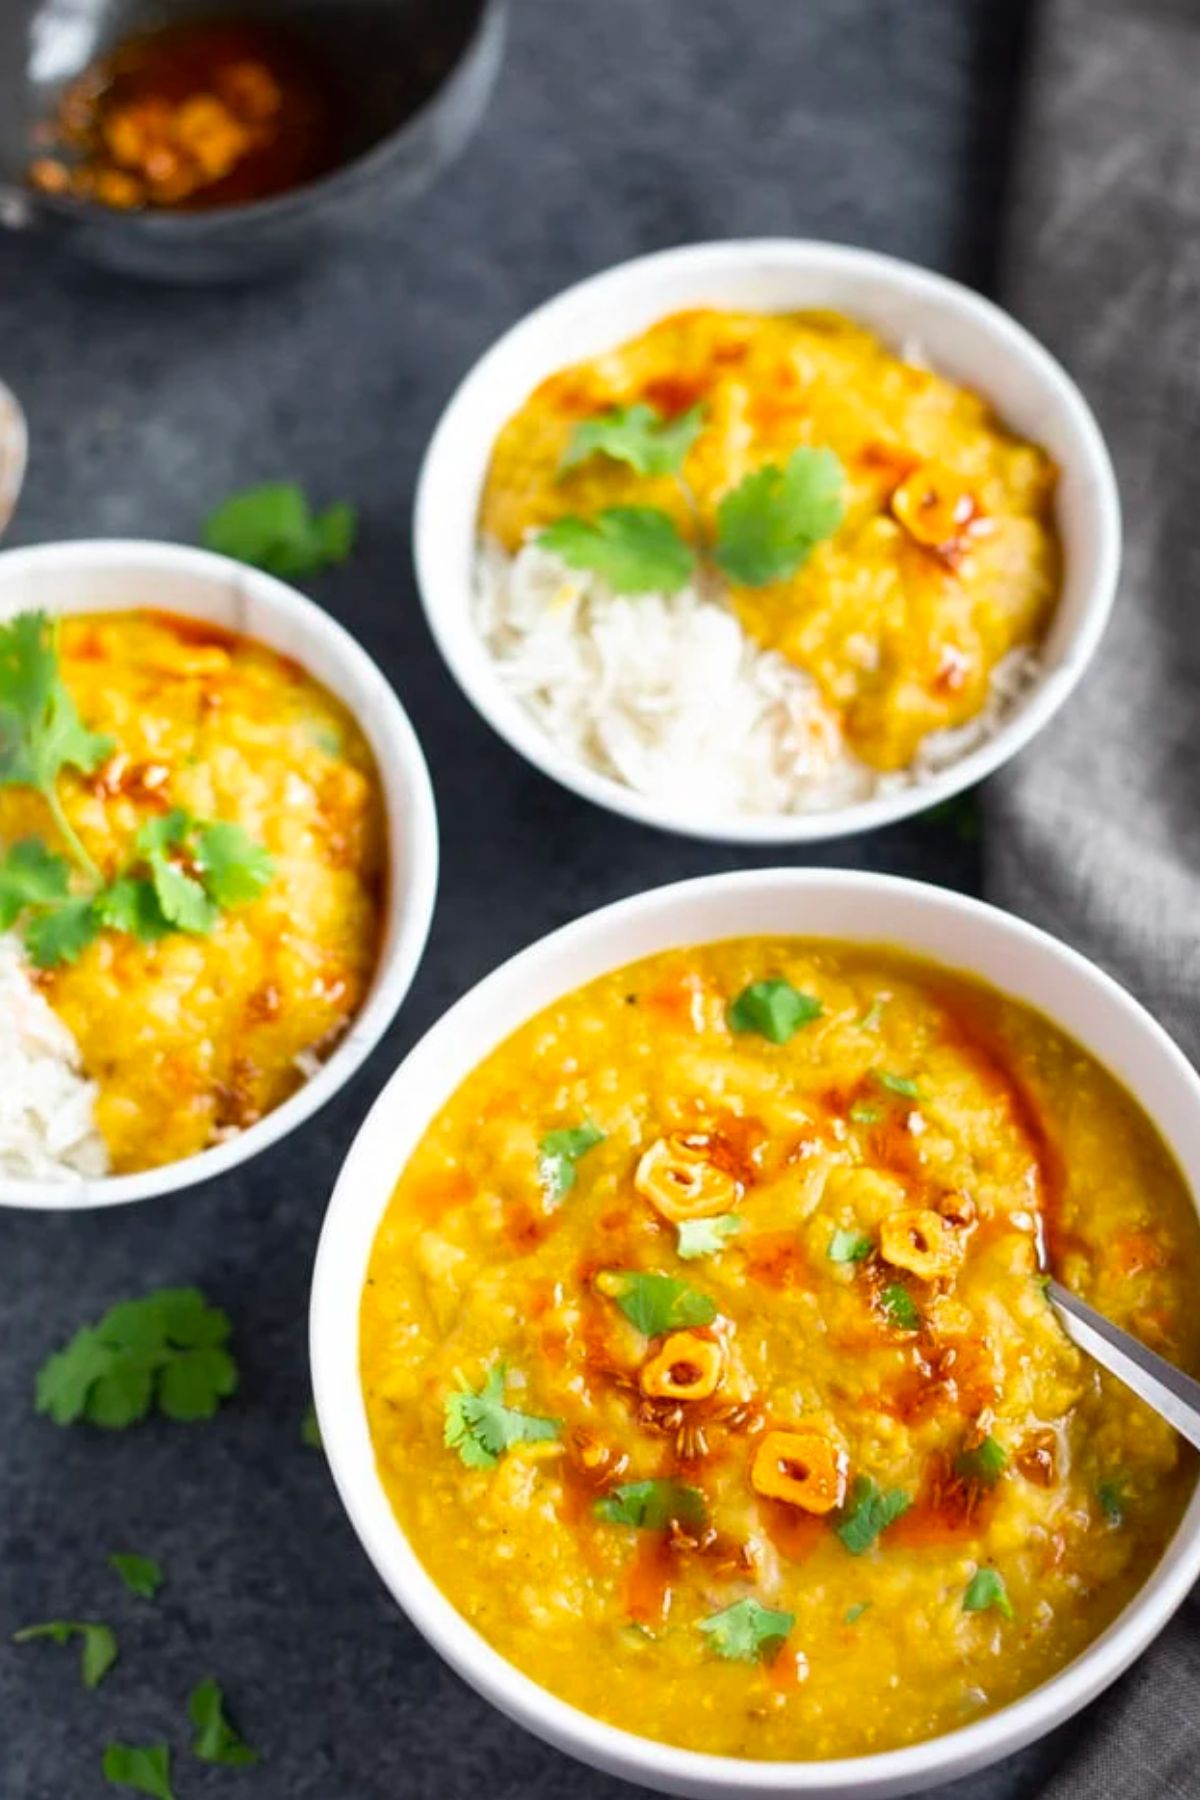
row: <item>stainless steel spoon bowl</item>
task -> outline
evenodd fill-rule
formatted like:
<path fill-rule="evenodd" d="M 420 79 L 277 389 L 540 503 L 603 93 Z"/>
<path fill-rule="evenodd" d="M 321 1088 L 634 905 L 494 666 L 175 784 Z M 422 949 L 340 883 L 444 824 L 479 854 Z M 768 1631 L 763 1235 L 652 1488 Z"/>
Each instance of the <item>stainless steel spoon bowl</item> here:
<path fill-rule="evenodd" d="M 0 382 L 0 534 L 4 531 L 15 509 L 24 478 L 28 448 L 28 433 L 24 414 L 12 391 Z"/>
<path fill-rule="evenodd" d="M 1200 1449 L 1200 1384 L 1061 1286 L 1055 1279 L 1047 1279 L 1047 1293 L 1069 1338 L 1166 1420 L 1192 1445 Z"/>

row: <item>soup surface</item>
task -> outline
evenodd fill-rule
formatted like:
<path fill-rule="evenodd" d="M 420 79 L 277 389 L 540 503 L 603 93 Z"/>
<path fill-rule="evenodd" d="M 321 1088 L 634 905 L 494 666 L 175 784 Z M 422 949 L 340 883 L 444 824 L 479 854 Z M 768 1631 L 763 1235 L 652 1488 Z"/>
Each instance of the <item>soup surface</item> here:
<path fill-rule="evenodd" d="M 430 1574 L 468 1621 L 521 1670 L 568 1702 L 634 1732 L 698 1750 L 754 1758 L 822 1759 L 895 1747 L 969 1723 L 1048 1678 L 1102 1631 L 1146 1578 L 1184 1510 L 1195 1468 L 1170 1429 L 1075 1351 L 1058 1326 L 1039 1279 L 1039 1241 L 1066 1283 L 1185 1367 L 1200 1358 L 1200 1228 L 1182 1177 L 1145 1115 L 1104 1069 L 1042 1017 L 986 988 L 884 950 L 751 938 L 660 955 L 597 980 L 534 1018 L 480 1064 L 429 1128 L 401 1177 L 374 1244 L 361 1310 L 361 1373 L 379 1469 L 399 1522 Z"/>
<path fill-rule="evenodd" d="M 1006 431 L 981 396 L 886 347 L 871 331 L 835 313 L 752 314 L 699 310 L 672 315 L 629 342 L 545 380 L 500 431 L 482 504 L 482 531 L 513 557 L 532 534 L 566 515 L 591 519 L 610 506 L 649 506 L 668 514 L 687 543 L 707 554 L 722 535 L 720 503 L 740 482 L 766 467 L 782 468 L 798 449 L 832 453 L 840 465 L 841 520 L 782 575 L 754 574 L 740 557 L 740 577 L 721 585 L 750 638 L 813 677 L 828 709 L 824 730 L 843 734 L 851 753 L 879 772 L 910 766 L 925 735 L 966 724 L 984 709 L 996 667 L 1015 648 L 1037 644 L 1057 596 L 1060 572 L 1053 508 L 1056 469 L 1046 452 Z M 576 455 L 577 432 L 616 408 L 637 405 L 669 422 L 698 407 L 699 427 L 678 470 L 646 473 L 617 453 Z M 711 570 L 700 588 L 715 589 Z"/>
<path fill-rule="evenodd" d="M 385 846 L 379 784 L 369 747 L 343 706 L 295 664 L 258 644 L 195 621 L 148 613 L 107 613 L 63 619 L 56 639 L 59 674 L 85 726 L 107 740 L 103 759 L 87 774 L 66 766 L 57 782 L 62 811 L 101 881 L 112 883 L 127 869 L 144 879 L 143 847 L 155 823 L 179 817 L 239 826 L 267 873 L 250 897 L 208 911 L 200 929 L 99 931 L 72 959 L 37 970 L 38 987 L 75 1037 L 86 1076 L 97 1085 L 94 1114 L 114 1173 L 143 1169 L 189 1156 L 266 1113 L 292 1093 L 343 1031 L 363 1000 L 378 957 Z M 0 786 L 0 849 L 33 838 L 59 852 L 69 848 L 45 798 L 31 786 Z M 166 844 L 167 880 L 194 874 L 188 842 Z"/>

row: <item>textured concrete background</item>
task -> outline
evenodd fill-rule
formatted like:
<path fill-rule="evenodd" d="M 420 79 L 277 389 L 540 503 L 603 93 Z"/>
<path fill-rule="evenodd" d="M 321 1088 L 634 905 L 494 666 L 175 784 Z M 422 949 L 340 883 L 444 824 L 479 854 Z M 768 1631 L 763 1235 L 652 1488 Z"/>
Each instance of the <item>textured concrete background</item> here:
<path fill-rule="evenodd" d="M 774 232 L 824 235 L 905 255 L 988 286 L 1015 85 L 1017 6 L 1002 0 L 786 0 L 525 0 L 516 7 L 505 69 L 486 124 L 463 160 L 417 208 L 298 283 L 232 293 L 144 289 L 57 263 L 40 245 L 0 241 L 0 370 L 28 407 L 34 459 L 11 542 L 106 533 L 191 539 L 203 514 L 230 490 L 267 478 L 300 478 L 318 501 L 347 497 L 363 510 L 362 548 L 351 565 L 321 578 L 315 595 L 377 655 L 411 712 L 431 762 L 442 823 L 445 874 L 425 966 L 388 1041 L 345 1095 L 294 1138 L 223 1182 L 129 1211 L 78 1217 L 0 1216 L 0 1632 L 46 1616 L 105 1617 L 121 1632 L 122 1663 L 96 1694 L 79 1688 L 74 1651 L 0 1648 L 0 1795 L 5 1800 L 88 1800 L 105 1792 L 98 1757 L 106 1738 L 174 1743 L 179 1800 L 237 1792 L 261 1800 L 504 1800 L 609 1800 L 633 1790 L 571 1764 L 502 1720 L 439 1665 L 378 1584 L 344 1519 L 320 1455 L 298 1441 L 307 1390 L 305 1314 L 312 1251 L 331 1182 L 360 1117 L 400 1054 L 451 1000 L 510 951 L 584 909 L 671 878 L 774 859 L 661 838 L 586 807 L 531 772 L 478 723 L 440 668 L 417 610 L 407 528 L 419 452 L 451 387 L 487 342 L 519 313 L 568 281 L 624 256 L 688 239 Z M 210 1426 L 149 1425 L 117 1435 L 58 1430 L 31 1412 L 32 1373 L 51 1348 L 118 1298 L 192 1281 L 232 1313 L 243 1380 L 236 1401 Z M 898 828 L 811 858 L 976 885 L 977 854 L 942 825 Z M 216 1673 L 265 1763 L 253 1774 L 206 1769 L 189 1758 L 182 1703 L 195 1680 Z M 159 1556 L 170 1582 L 154 1608 L 123 1595 L 104 1562 L 119 1547 Z M 962 1800 L 1001 1800 L 1028 1791 L 1046 1750 L 961 1789 Z"/>

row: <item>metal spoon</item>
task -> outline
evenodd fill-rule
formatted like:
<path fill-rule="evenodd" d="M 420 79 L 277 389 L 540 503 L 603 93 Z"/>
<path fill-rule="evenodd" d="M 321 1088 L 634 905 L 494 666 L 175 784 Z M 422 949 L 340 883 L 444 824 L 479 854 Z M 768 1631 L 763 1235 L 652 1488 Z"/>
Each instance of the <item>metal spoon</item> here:
<path fill-rule="evenodd" d="M 1127 1386 L 1179 1432 L 1189 1442 L 1200 1450 L 1200 1381 L 1191 1378 L 1050 1278 L 1045 1289 L 1069 1338 Z"/>
<path fill-rule="evenodd" d="M 0 533 L 4 529 L 15 506 L 24 476 L 27 454 L 27 430 L 24 415 L 15 397 L 7 387 L 0 383 Z"/>

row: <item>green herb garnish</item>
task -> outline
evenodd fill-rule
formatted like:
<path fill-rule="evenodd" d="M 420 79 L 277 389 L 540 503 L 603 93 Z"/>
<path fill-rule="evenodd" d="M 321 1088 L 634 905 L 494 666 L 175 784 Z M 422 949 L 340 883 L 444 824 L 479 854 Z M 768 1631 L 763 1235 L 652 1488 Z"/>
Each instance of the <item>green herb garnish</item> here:
<path fill-rule="evenodd" d="M 153 1407 L 176 1421 L 208 1419 L 237 1386 L 237 1367 L 226 1346 L 231 1327 L 226 1314 L 209 1306 L 198 1289 L 162 1289 L 146 1298 L 115 1305 L 94 1327 L 86 1327 L 41 1367 L 36 1380 L 36 1409 L 63 1426 L 82 1420 L 109 1429 L 121 1429 L 146 1417 Z"/>
<path fill-rule="evenodd" d="M 619 406 L 579 423 L 560 462 L 560 471 L 567 472 L 594 455 L 603 455 L 626 464 L 638 474 L 652 476 L 673 474 L 679 470 L 703 425 L 704 409 L 701 403 L 670 419 L 643 402 L 626 407 Z"/>
<path fill-rule="evenodd" d="M 1124 1524 L 1128 1499 L 1123 1479 L 1110 1477 L 1100 1481 L 1096 1489 L 1096 1497 L 1106 1521 L 1110 1527 L 1118 1528 Z"/>
<path fill-rule="evenodd" d="M 558 1436 L 561 1426 L 560 1420 L 531 1415 L 509 1407 L 504 1402 L 506 1369 L 502 1364 L 493 1367 L 480 1391 L 474 1391 L 465 1385 L 448 1395 L 444 1403 L 444 1445 L 455 1450 L 466 1467 L 492 1468 L 506 1450 L 519 1443 L 551 1440 Z"/>
<path fill-rule="evenodd" d="M 702 1526 L 706 1516 L 705 1500 L 701 1490 L 672 1479 L 655 1479 L 621 1485 L 595 1503 L 594 1512 L 597 1517 L 608 1522 L 645 1530 L 665 1530 L 673 1521 L 692 1526 Z"/>
<path fill-rule="evenodd" d="M 981 1566 L 972 1578 L 964 1594 L 963 1611 L 979 1612 L 995 1607 L 1007 1620 L 1013 1620 L 1014 1614 L 1003 1579 L 997 1570 L 989 1566 Z"/>
<path fill-rule="evenodd" d="M 874 1544 L 882 1533 L 908 1510 L 913 1502 L 902 1490 L 883 1491 L 871 1477 L 863 1475 L 856 1479 L 845 1515 L 837 1528 L 837 1536 L 852 1554 L 861 1555 Z"/>
<path fill-rule="evenodd" d="M 977 1445 L 960 1453 L 955 1462 L 955 1470 L 960 1476 L 988 1487 L 994 1486 L 1007 1466 L 1008 1458 L 1003 1446 L 993 1437 L 988 1435 Z"/>
<path fill-rule="evenodd" d="M 58 625 L 42 612 L 22 613 L 0 628 L 0 785 L 28 786 L 43 794 L 57 828 L 75 860 L 95 880 L 100 874 L 65 814 L 57 788 L 58 776 L 68 766 L 85 775 L 94 771 L 110 752 L 112 741 L 89 731 L 80 719 L 73 700 L 60 675 L 58 659 Z"/>
<path fill-rule="evenodd" d="M 631 595 L 657 593 L 670 596 L 685 586 L 694 569 L 695 558 L 669 514 L 657 508 L 642 506 L 613 506 L 602 511 L 592 520 L 565 514 L 540 533 L 536 541 L 543 548 L 561 557 L 570 567 L 599 574 L 616 592 Z"/>
<path fill-rule="evenodd" d="M 874 1247 L 873 1240 L 869 1235 L 849 1229 L 836 1229 L 831 1238 L 827 1252 L 828 1259 L 835 1264 L 857 1263 L 870 1255 Z"/>
<path fill-rule="evenodd" d="M 97 1687 L 118 1658 L 118 1644 L 114 1632 L 106 1625 L 91 1621 L 52 1621 L 24 1627 L 13 1634 L 12 1641 L 18 1644 L 44 1639 L 62 1645 L 76 1637 L 82 1638 L 81 1661 L 81 1674 L 84 1685 L 90 1689 Z"/>
<path fill-rule="evenodd" d="M 865 1103 L 860 1102 L 854 1104 L 850 1109 L 849 1116 L 852 1122 L 863 1124 L 870 1124 L 877 1123 L 880 1117 L 879 1110 Z"/>
<path fill-rule="evenodd" d="M 112 1743 L 105 1748 L 102 1760 L 102 1771 L 107 1781 L 113 1785 L 129 1787 L 156 1800 L 176 1800 L 170 1781 L 170 1750 L 166 1744 L 141 1747 Z"/>
<path fill-rule="evenodd" d="M 548 1197 L 553 1200 L 559 1200 L 576 1185 L 578 1160 L 593 1148 L 605 1141 L 605 1133 L 586 1118 L 579 1126 L 550 1132 L 542 1138 L 539 1147 L 539 1175 Z"/>
<path fill-rule="evenodd" d="M 754 1598 L 746 1598 L 700 1621 L 698 1628 L 709 1640 L 717 1654 L 727 1660 L 757 1661 L 782 1645 L 794 1623 L 794 1613 L 766 1608 Z"/>
<path fill-rule="evenodd" d="M 801 448 L 794 451 L 782 468 L 771 463 L 754 471 L 722 498 L 717 510 L 717 538 L 715 556 L 718 566 L 733 581 L 746 586 L 759 587 L 789 576 L 804 562 L 816 544 L 834 534 L 844 517 L 843 492 L 845 477 L 841 463 L 829 449 Z"/>
<path fill-rule="evenodd" d="M 743 1220 L 737 1214 L 725 1214 L 714 1217 L 681 1221 L 677 1227 L 677 1254 L 684 1260 L 692 1260 L 719 1253 L 725 1246 L 726 1242 L 741 1231 Z"/>
<path fill-rule="evenodd" d="M 870 1601 L 856 1603 L 848 1608 L 844 1616 L 844 1623 L 848 1625 L 854 1625 L 872 1605 Z"/>
<path fill-rule="evenodd" d="M 249 1767 L 259 1762 L 259 1753 L 244 1741 L 225 1715 L 223 1692 L 214 1679 L 208 1677 L 194 1688 L 188 1700 L 188 1716 L 197 1730 L 192 1746 L 193 1752 L 198 1759 L 207 1763 L 233 1767 Z"/>
<path fill-rule="evenodd" d="M 302 1442 L 305 1446 L 323 1451 L 323 1441 L 316 1412 L 315 1405 L 310 1402 L 301 1421 L 300 1434 Z"/>
<path fill-rule="evenodd" d="M 918 1308 L 905 1287 L 899 1283 L 892 1283 L 884 1289 L 880 1297 L 882 1306 L 889 1323 L 896 1328 L 905 1331 L 915 1331 L 920 1328 L 921 1320 Z"/>
<path fill-rule="evenodd" d="M 919 1088 L 914 1080 L 876 1069 L 873 1073 L 876 1080 L 883 1088 L 896 1095 L 911 1099 L 919 1098 Z"/>
<path fill-rule="evenodd" d="M 164 1580 L 163 1571 L 156 1560 L 136 1553 L 112 1553 L 108 1559 L 109 1565 L 119 1576 L 129 1591 L 141 1598 L 153 1601 Z"/>
<path fill-rule="evenodd" d="M 801 1027 L 819 1017 L 823 1009 L 820 1000 L 796 989 L 784 979 L 770 979 L 750 984 L 737 996 L 728 1009 L 729 1024 L 736 1033 L 756 1032 L 778 1046 L 787 1043 Z"/>
<path fill-rule="evenodd" d="M 311 575 L 328 565 L 345 561 L 353 548 L 357 526 L 356 510 L 344 503 L 334 504 L 320 514 L 313 514 L 303 490 L 294 483 L 268 483 L 230 497 L 209 516 L 202 529 L 202 541 L 210 549 L 287 579 Z"/>
<path fill-rule="evenodd" d="M 716 1306 L 712 1298 L 689 1287 L 684 1283 L 657 1272 L 629 1271 L 604 1271 L 595 1279 L 598 1290 L 614 1301 L 634 1326 L 649 1338 L 678 1329 L 708 1325 L 716 1316 Z"/>

